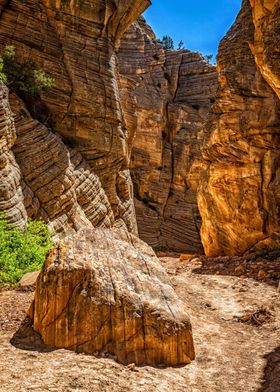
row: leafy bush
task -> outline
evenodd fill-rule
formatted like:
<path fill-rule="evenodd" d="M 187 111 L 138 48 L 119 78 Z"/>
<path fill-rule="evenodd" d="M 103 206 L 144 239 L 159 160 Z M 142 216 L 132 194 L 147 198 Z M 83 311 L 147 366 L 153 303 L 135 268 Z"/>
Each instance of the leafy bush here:
<path fill-rule="evenodd" d="M 15 46 L 11 45 L 7 45 L 4 49 L 0 57 L 0 76 L 9 87 L 21 96 L 21 93 L 29 95 L 33 97 L 38 96 L 43 93 L 48 91 L 53 86 L 53 79 L 45 74 L 45 72 L 39 68 L 37 64 L 32 60 L 28 59 L 29 60 L 19 61 L 16 57 Z"/>
<path fill-rule="evenodd" d="M 163 245 L 156 245 L 152 246 L 152 247 L 155 253 L 160 252 L 168 252 L 169 250 L 169 248 L 167 246 Z"/>
<path fill-rule="evenodd" d="M 27 229 L 22 233 L 19 228 L 11 227 L 7 220 L 0 216 L 0 283 L 17 283 L 25 273 L 35 271 L 40 269 L 45 259 L 48 250 L 52 247 L 51 234 L 48 229 L 46 224 L 41 221 L 29 221 Z"/>

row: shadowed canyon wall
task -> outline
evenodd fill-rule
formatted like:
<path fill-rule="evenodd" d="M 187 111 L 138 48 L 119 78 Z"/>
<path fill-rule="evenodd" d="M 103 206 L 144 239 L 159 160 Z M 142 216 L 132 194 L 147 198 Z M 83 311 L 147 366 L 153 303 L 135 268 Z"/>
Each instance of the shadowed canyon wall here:
<path fill-rule="evenodd" d="M 280 57 L 279 46 L 279 1 L 253 1 L 244 0 L 241 11 L 235 23 L 220 44 L 218 59 L 219 89 L 217 100 L 211 111 L 209 120 L 205 129 L 202 158 L 194 164 L 191 173 L 191 178 L 198 187 L 198 203 L 202 218 L 202 240 L 206 254 L 213 256 L 224 254 L 230 255 L 241 254 L 252 249 L 275 247 L 279 246 L 280 230 L 280 130 L 279 72 Z"/>
<path fill-rule="evenodd" d="M 198 154 L 202 143 L 201 131 L 210 107 L 214 102 L 217 89 L 217 77 L 216 68 L 208 63 L 201 55 L 187 50 L 177 51 L 165 51 L 161 45 L 155 43 L 155 36 L 143 19 L 139 19 L 137 23 L 133 24 L 124 35 L 118 54 L 122 102 L 129 134 L 134 135 L 130 167 L 134 186 L 136 213 L 140 237 L 151 245 L 186 252 L 203 252 L 200 237 L 201 218 L 198 210 L 195 192 L 191 190 L 187 182 L 187 176 L 193 161 Z"/>
<path fill-rule="evenodd" d="M 39 1 L 0 0 L 0 48 L 13 44 L 20 59 L 32 59 L 47 73 L 54 77 L 54 87 L 36 103 L 24 102 L 12 92 L 8 102 L 8 89 L 0 84 L 0 177 L 0 207 L 14 224 L 24 226 L 28 216 L 45 219 L 55 231 L 64 236 L 85 227 L 122 227 L 137 235 L 152 245 L 184 252 L 203 252 L 202 244 L 207 255 L 242 254 L 254 248 L 278 246 L 280 233 L 279 140 L 280 127 L 279 100 L 279 2 L 271 0 L 244 0 L 237 20 L 221 43 L 218 58 L 218 84 L 216 68 L 205 61 L 199 54 L 188 51 L 164 51 L 161 45 L 156 43 L 153 31 L 139 16 L 150 4 L 150 0 L 118 1 Z"/>
<path fill-rule="evenodd" d="M 17 56 L 22 59 L 32 59 L 54 79 L 54 87 L 31 110 L 40 116 L 40 123 L 31 116 L 25 106 L 17 97 L 11 95 L 12 109 L 15 113 L 15 124 L 17 139 L 13 152 L 21 170 L 21 189 L 19 189 L 19 166 L 11 163 L 14 159 L 10 149 L 15 141 L 15 133 L 12 127 L 7 139 L 7 125 L 4 126 L 3 137 L 6 141 L 4 147 L 5 159 L 3 158 L 6 188 L 1 190 L 5 205 L 1 209 L 12 216 L 15 223 L 22 224 L 26 218 L 26 210 L 32 218 L 43 218 L 50 221 L 55 230 L 67 233 L 85 226 L 125 226 L 132 232 L 137 233 L 133 199 L 132 185 L 128 169 L 129 151 L 122 110 L 120 104 L 116 63 L 114 51 L 124 31 L 150 4 L 150 0 L 123 1 L 109 2 L 101 0 L 80 2 L 76 1 L 0 1 L 0 44 L 2 48 L 7 44 L 16 46 Z M 51 131 L 42 113 L 42 108 L 47 111 L 46 117 L 51 117 Z M 2 114 L 5 124 L 9 123 L 9 116 L 3 108 Z M 24 209 L 22 197 L 24 193 Z M 12 210 L 17 201 L 17 207 Z"/>

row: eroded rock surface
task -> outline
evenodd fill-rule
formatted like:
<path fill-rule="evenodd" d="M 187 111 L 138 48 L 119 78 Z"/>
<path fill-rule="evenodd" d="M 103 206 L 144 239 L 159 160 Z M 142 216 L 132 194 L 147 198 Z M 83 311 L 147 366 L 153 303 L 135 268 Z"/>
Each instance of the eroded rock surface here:
<path fill-rule="evenodd" d="M 9 221 L 15 225 L 22 226 L 24 227 L 26 223 L 27 217 L 26 211 L 24 205 L 24 198 L 20 184 L 21 176 L 20 169 L 15 159 L 12 149 L 16 139 L 16 134 L 13 117 L 9 102 L 8 89 L 0 79 L 0 211 Z"/>
<path fill-rule="evenodd" d="M 24 203 L 29 217 L 43 219 L 49 223 L 54 232 L 61 235 L 66 235 L 78 230 L 83 227 L 111 227 L 114 223 L 114 215 L 107 197 L 96 174 L 91 169 L 79 152 L 66 146 L 59 136 L 50 131 L 47 127 L 32 118 L 22 101 L 13 93 L 10 98 L 13 110 L 17 134 L 17 139 L 13 150 L 22 174 L 21 188 L 24 195 Z"/>
<path fill-rule="evenodd" d="M 279 40 L 280 18 L 280 3 L 276 0 L 250 0 L 252 8 L 252 13 L 255 30 L 253 43 L 251 44 L 251 48 L 258 66 L 263 76 L 279 97 L 280 97 L 280 63 Z"/>
<path fill-rule="evenodd" d="M 216 68 L 205 61 L 200 54 L 187 51 L 164 51 L 161 45 L 154 43 L 155 35 L 142 18 L 128 29 L 123 38 L 118 54 L 122 103 L 129 135 L 128 139 L 133 146 L 130 165 L 135 194 L 135 205 L 140 237 L 151 245 L 161 246 L 180 251 L 202 252 L 200 233 L 201 219 L 197 208 L 196 193 L 191 190 L 187 182 L 187 176 L 191 165 L 200 148 L 202 140 L 200 134 L 210 107 L 214 102 L 217 89 L 217 77 Z"/>
<path fill-rule="evenodd" d="M 137 232 L 132 193 L 132 186 L 128 168 L 128 160 L 129 152 L 122 110 L 120 104 L 116 63 L 114 51 L 124 31 L 150 4 L 150 0 L 141 0 L 109 2 L 101 0 L 79 2 L 75 1 L 14 1 L 0 1 L 0 47 L 10 44 L 15 45 L 17 56 L 21 59 L 32 59 L 47 73 L 54 79 L 54 86 L 48 94 L 42 97 L 42 102 L 31 105 L 31 115 L 40 122 L 16 120 L 21 138 L 25 131 L 24 137 L 29 147 L 18 141 L 16 154 L 23 164 L 23 190 L 28 200 L 27 210 L 37 217 L 36 210 L 40 211 L 39 215 L 57 221 L 53 224 L 59 231 L 69 227 L 76 230 L 81 226 L 81 221 L 99 222 L 103 220 L 112 221 L 112 216 L 116 225 L 126 227 L 133 232 Z M 100 216 L 93 208 L 89 199 L 98 197 L 104 200 L 104 193 L 109 202 L 109 209 L 106 200 L 99 205 Z M 61 136 L 61 141 L 41 125 L 51 118 L 51 130 Z M 29 167 L 23 162 L 27 153 L 30 162 L 34 158 L 35 162 Z M 96 190 L 99 180 L 104 191 L 96 197 Z M 88 189 L 86 197 L 81 191 L 82 187 L 90 187 L 93 182 L 93 190 Z M 76 171 L 76 183 L 73 182 L 73 171 Z M 54 163 L 49 160 L 54 153 Z M 79 206 L 76 205 L 75 198 L 79 199 Z M 73 187 L 78 187 L 75 195 Z M 71 159 L 73 167 L 69 169 Z M 38 138 L 34 139 L 38 130 Z M 42 178 L 34 178 L 38 174 Z"/>
<path fill-rule="evenodd" d="M 190 323 L 186 310 L 186 305 L 179 300 L 171 286 L 169 278 L 150 247 L 136 237 L 123 230 L 115 229 L 98 229 L 90 231 L 82 231 L 66 239 L 50 252 L 37 282 L 34 306 L 34 328 L 42 337 L 45 343 L 56 346 L 90 354 L 110 354 L 123 364 L 133 363 L 140 365 L 177 365 L 189 363 L 194 357 L 193 343 Z"/>
<path fill-rule="evenodd" d="M 211 111 L 204 135 L 203 158 L 193 166 L 192 177 L 199 184 L 198 203 L 202 218 L 202 241 L 207 255 L 239 255 L 254 248 L 279 247 L 280 219 L 279 209 L 280 203 L 280 101 L 276 94 L 279 74 L 279 56 L 276 31 L 279 20 L 279 1 L 252 1 L 253 15 L 249 0 L 244 0 L 241 11 L 236 21 L 220 45 L 218 59 L 219 91 L 217 100 Z"/>

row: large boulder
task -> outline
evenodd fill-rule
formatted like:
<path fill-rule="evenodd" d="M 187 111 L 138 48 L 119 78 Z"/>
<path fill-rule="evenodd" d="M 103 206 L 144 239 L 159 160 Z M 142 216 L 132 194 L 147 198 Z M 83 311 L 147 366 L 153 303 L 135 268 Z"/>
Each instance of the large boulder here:
<path fill-rule="evenodd" d="M 118 229 L 97 229 L 95 230 L 83 230 L 66 239 L 50 251 L 37 282 L 33 311 L 34 329 L 39 333 L 46 344 L 89 354 L 110 354 L 123 364 L 134 363 L 138 365 L 164 365 L 173 366 L 187 364 L 194 358 L 194 351 L 191 327 L 185 304 L 179 300 L 170 284 L 169 278 L 150 247 L 133 235 Z"/>

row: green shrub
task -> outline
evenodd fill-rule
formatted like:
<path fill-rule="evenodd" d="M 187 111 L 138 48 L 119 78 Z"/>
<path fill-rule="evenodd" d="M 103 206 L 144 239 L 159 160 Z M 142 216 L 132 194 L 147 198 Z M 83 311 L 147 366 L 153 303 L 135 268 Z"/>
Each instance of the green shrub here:
<path fill-rule="evenodd" d="M 13 284 L 18 282 L 25 273 L 35 271 L 40 269 L 45 259 L 48 250 L 52 247 L 51 234 L 48 229 L 46 224 L 41 221 L 29 221 L 27 228 L 24 232 L 21 232 L 19 228 L 11 227 L 7 220 L 0 216 L 0 284 L 7 283 Z"/>
<path fill-rule="evenodd" d="M 53 79 L 45 74 L 45 72 L 39 68 L 37 64 L 32 60 L 28 59 L 29 60 L 19 61 L 16 56 L 15 46 L 11 45 L 7 45 L 4 49 L 0 57 L 0 76 L 12 91 L 13 90 L 21 96 L 22 94 L 26 94 L 32 97 L 40 96 L 43 93 L 48 91 L 53 85 Z"/>
<path fill-rule="evenodd" d="M 156 245 L 152 246 L 152 247 L 155 253 L 160 252 L 168 252 L 169 250 L 169 248 L 167 246 L 163 245 Z"/>

